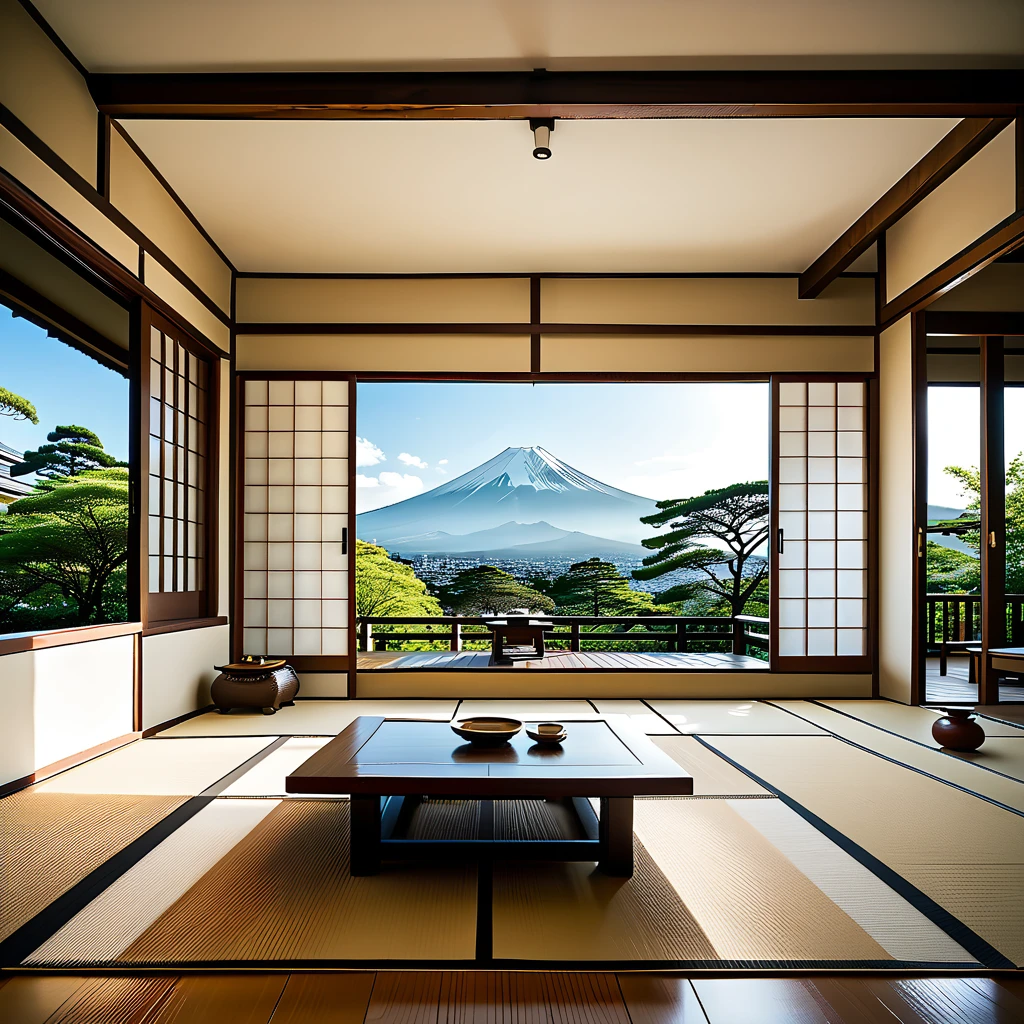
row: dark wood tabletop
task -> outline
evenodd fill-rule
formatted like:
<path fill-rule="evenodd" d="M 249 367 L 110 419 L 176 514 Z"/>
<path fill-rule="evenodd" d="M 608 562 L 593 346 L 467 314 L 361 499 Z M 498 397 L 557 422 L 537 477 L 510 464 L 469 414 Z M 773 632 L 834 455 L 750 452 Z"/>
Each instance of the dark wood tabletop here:
<path fill-rule="evenodd" d="M 286 778 L 287 793 L 331 794 L 336 793 L 394 795 L 420 793 L 435 796 L 492 797 L 526 797 L 680 795 L 693 794 L 693 778 L 624 716 L 608 716 L 595 720 L 563 720 L 569 735 L 561 746 L 539 745 L 521 731 L 507 746 L 483 749 L 466 743 L 452 731 L 448 722 L 388 720 L 382 717 L 360 717 Z"/>

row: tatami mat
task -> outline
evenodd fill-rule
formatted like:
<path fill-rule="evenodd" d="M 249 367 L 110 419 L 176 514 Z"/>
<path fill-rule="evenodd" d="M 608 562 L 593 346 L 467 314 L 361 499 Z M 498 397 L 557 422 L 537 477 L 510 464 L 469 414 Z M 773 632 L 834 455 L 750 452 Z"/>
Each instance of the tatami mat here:
<path fill-rule="evenodd" d="M 948 751 L 950 755 L 960 760 L 965 761 L 977 766 L 982 766 L 1024 782 L 1024 734 L 1019 738 L 996 736 L 987 736 L 981 748 L 973 752 Z"/>
<path fill-rule="evenodd" d="M 693 776 L 694 782 L 693 796 L 706 796 L 753 795 L 771 797 L 770 793 L 724 759 L 703 745 L 693 736 L 656 736 L 653 741 L 673 758 L 677 763 Z"/>
<path fill-rule="evenodd" d="M 140 740 L 103 755 L 31 787 L 31 793 L 166 795 L 195 795 L 201 793 L 273 742 L 274 736 L 182 740 L 170 744 L 151 739 Z"/>
<path fill-rule="evenodd" d="M 457 714 L 458 719 L 481 716 L 497 716 L 510 717 L 525 721 L 595 718 L 599 716 L 587 700 L 562 700 L 470 699 L 461 701 Z"/>
<path fill-rule="evenodd" d="M 769 841 L 831 899 L 895 957 L 908 961 L 922 961 L 977 964 L 975 958 L 937 926 L 870 871 L 780 800 L 762 801 L 733 800 L 729 805 Z"/>
<path fill-rule="evenodd" d="M 831 737 L 805 737 L 782 744 L 768 736 L 721 736 L 707 742 L 804 806 L 942 905 L 1016 965 L 1024 960 L 1024 818 Z M 967 868 L 977 880 L 971 898 L 965 900 L 957 888 Z M 990 872 L 999 886 L 988 886 L 984 880 Z"/>
<path fill-rule="evenodd" d="M 920 742 L 933 745 L 934 741 L 931 734 L 932 723 L 943 713 L 937 709 L 907 705 L 885 700 L 825 700 L 820 702 L 838 711 Z M 1007 736 L 1024 738 L 1024 729 L 987 718 L 981 721 L 987 736 Z"/>
<path fill-rule="evenodd" d="M 379 876 L 351 877 L 348 857 L 349 805 L 347 801 L 285 800 L 148 928 L 118 959 L 123 963 L 200 963 L 213 961 L 378 960 L 468 960 L 475 954 L 476 870 L 471 863 L 385 866 Z"/>
<path fill-rule="evenodd" d="M 43 792 L 36 786 L 0 799 L 0 939 L 5 938 L 111 857 L 122 850 L 186 800 L 185 796 L 143 796 L 116 794 L 86 795 L 77 793 Z"/>
<path fill-rule="evenodd" d="M 274 809 L 276 802 L 270 801 L 216 799 L 201 810 L 133 866 L 26 959 L 25 963 L 62 966 L 113 961 L 163 913 Z"/>
<path fill-rule="evenodd" d="M 818 734 L 822 731 L 810 723 L 803 722 L 768 704 L 757 701 L 721 701 L 647 700 L 648 704 L 671 723 L 680 733 L 713 735 L 722 734 Z"/>
<path fill-rule="evenodd" d="M 805 718 L 827 730 L 878 753 L 989 798 L 1024 813 L 1024 783 L 987 771 L 980 771 L 959 757 L 943 751 L 933 744 L 930 748 L 841 714 L 828 707 L 805 701 L 774 701 L 777 705 Z M 978 756 L 977 763 L 996 768 L 997 755 L 990 745 L 1002 742 L 1011 745 L 1020 744 L 1020 757 L 1024 762 L 1024 741 L 1009 739 L 987 738 L 982 750 L 986 751 L 986 757 Z M 1015 751 L 1011 750 L 1006 757 L 1014 768 Z"/>
<path fill-rule="evenodd" d="M 494 867 L 494 956 L 515 959 L 588 961 L 645 960 L 757 960 L 762 961 L 889 960 L 891 955 L 725 802 L 663 799 L 636 801 L 636 869 L 632 879 L 613 879 L 595 870 L 593 864 L 501 864 Z"/>
<path fill-rule="evenodd" d="M 213 711 L 192 718 L 158 734 L 157 738 L 213 736 L 287 735 L 300 736 L 335 736 L 359 716 L 379 716 L 395 718 L 451 720 L 458 704 L 457 700 L 311 700 L 298 699 L 294 706 L 281 708 L 276 714 L 264 716 L 260 711 L 235 710 L 223 715 Z"/>
<path fill-rule="evenodd" d="M 285 778 L 329 741 L 329 737 L 299 737 L 289 739 L 280 747 L 267 755 L 222 791 L 221 796 L 234 797 L 278 797 L 291 796 L 285 792 Z"/>
<path fill-rule="evenodd" d="M 659 715 L 646 703 L 640 700 L 618 699 L 597 699 L 590 701 L 601 714 L 626 714 L 635 725 L 649 735 L 676 735 L 677 731 L 663 718 Z"/>

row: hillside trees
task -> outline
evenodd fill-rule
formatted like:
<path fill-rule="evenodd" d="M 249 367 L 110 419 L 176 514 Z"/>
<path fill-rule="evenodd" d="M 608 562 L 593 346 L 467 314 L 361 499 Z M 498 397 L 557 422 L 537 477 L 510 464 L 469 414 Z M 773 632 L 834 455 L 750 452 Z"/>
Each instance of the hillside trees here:
<path fill-rule="evenodd" d="M 442 610 L 438 601 L 427 592 L 426 584 L 417 577 L 410 566 L 392 560 L 385 548 L 356 539 L 356 613 L 357 617 L 398 616 L 402 615 L 416 617 L 442 615 Z"/>
<path fill-rule="evenodd" d="M 455 614 L 462 615 L 506 614 L 515 610 L 524 608 L 531 612 L 551 612 L 554 608 L 554 602 L 551 598 L 520 582 L 511 574 L 491 566 L 483 565 L 464 570 L 448 583 L 437 588 L 437 595 L 443 605 Z"/>
<path fill-rule="evenodd" d="M 643 560 L 643 567 L 632 572 L 634 579 L 647 581 L 680 570 L 687 575 L 686 581 L 668 588 L 656 597 L 659 605 L 680 602 L 704 592 L 726 603 L 731 615 L 742 614 L 748 600 L 768 576 L 768 561 L 754 555 L 767 541 L 769 526 L 769 494 L 767 481 L 751 481 L 709 490 L 698 496 L 657 502 L 658 512 L 640 520 L 651 526 L 669 526 L 669 531 L 641 541 L 644 546 L 657 552 Z M 721 547 L 696 542 L 704 538 L 717 541 Z"/>
<path fill-rule="evenodd" d="M 621 574 L 616 565 L 596 557 L 571 565 L 567 573 L 558 576 L 543 590 L 554 602 L 558 614 L 594 616 L 621 615 L 634 616 L 657 613 L 652 595 L 631 589 L 627 578 Z"/>
<path fill-rule="evenodd" d="M 15 420 L 27 420 L 34 424 L 38 424 L 38 416 L 34 405 L 27 399 L 0 386 L 0 415 L 9 417 Z"/>

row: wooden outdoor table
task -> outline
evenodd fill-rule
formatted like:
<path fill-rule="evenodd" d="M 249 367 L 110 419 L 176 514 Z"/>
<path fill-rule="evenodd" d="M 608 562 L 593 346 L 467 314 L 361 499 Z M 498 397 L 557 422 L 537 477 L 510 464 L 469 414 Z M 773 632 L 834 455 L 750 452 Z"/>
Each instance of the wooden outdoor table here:
<path fill-rule="evenodd" d="M 569 735 L 561 746 L 536 745 L 523 731 L 501 748 L 481 748 L 462 742 L 447 722 L 403 721 L 361 716 L 286 778 L 286 792 L 300 794 L 351 794 L 350 869 L 353 875 L 377 874 L 383 859 L 448 861 L 454 859 L 516 860 L 520 859 L 597 861 L 602 872 L 627 878 L 633 874 L 633 797 L 693 793 L 693 778 L 624 716 L 607 716 L 598 720 L 564 721 Z M 586 840 L 496 840 L 488 833 L 493 817 L 493 799 L 570 798 Z M 469 840 L 408 840 L 395 835 L 400 821 L 407 821 L 413 805 L 425 796 L 482 800 L 481 837 Z M 600 816 L 594 813 L 589 797 L 600 798 Z"/>
<path fill-rule="evenodd" d="M 507 662 L 511 660 L 505 653 L 505 646 L 525 646 L 534 648 L 537 657 L 544 658 L 545 652 L 544 631 L 553 629 L 553 622 L 532 619 L 525 617 L 509 617 L 505 619 L 485 621 L 485 625 L 492 631 L 492 659 L 496 662 Z"/>

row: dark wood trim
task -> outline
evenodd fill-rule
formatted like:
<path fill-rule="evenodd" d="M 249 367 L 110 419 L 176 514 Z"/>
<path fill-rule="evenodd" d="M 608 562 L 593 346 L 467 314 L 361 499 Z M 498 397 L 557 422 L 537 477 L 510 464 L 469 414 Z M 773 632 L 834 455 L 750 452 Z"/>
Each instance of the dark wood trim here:
<path fill-rule="evenodd" d="M 239 279 L 290 280 L 477 280 L 538 278 L 542 280 L 559 279 L 799 279 L 800 272 L 730 272 L 726 271 L 688 272 L 482 272 L 475 273 L 453 272 L 392 273 L 292 272 L 240 271 L 236 274 Z M 877 276 L 876 271 L 846 271 L 838 276 L 846 278 L 872 278 Z"/>
<path fill-rule="evenodd" d="M 351 665 L 348 655 L 288 655 L 288 662 L 298 672 L 328 672 L 349 673 Z M 347 689 L 352 685 L 347 683 Z"/>
<path fill-rule="evenodd" d="M 882 312 L 882 327 L 887 328 L 909 313 L 918 311 L 1003 255 L 1020 246 L 1024 238 L 1024 211 L 1018 211 L 994 227 L 976 241 L 885 305 Z"/>
<path fill-rule="evenodd" d="M 834 116 L 1011 116 L 1024 97 L 1019 73 L 1014 70 L 964 69 L 932 70 L 556 71 L 539 70 L 528 72 L 449 72 L 133 73 L 88 75 L 88 84 L 98 108 L 116 117 L 265 118 L 508 118 L 553 117 L 615 118 Z"/>
<path fill-rule="evenodd" d="M 211 353 L 223 354 L 223 350 L 182 314 L 144 284 L 134 271 L 128 269 L 22 184 L 0 170 L 0 217 L 28 234 L 53 256 L 97 286 L 105 294 L 127 308 L 135 298 L 140 297 L 194 338 L 201 339 Z"/>
<path fill-rule="evenodd" d="M 1020 211 L 1024 210 L 1024 106 L 1018 106 L 1015 115 L 1015 160 L 1016 182 L 1016 209 Z"/>
<path fill-rule="evenodd" d="M 770 379 L 769 422 L 769 530 L 768 547 L 769 569 L 769 669 L 773 672 L 777 671 L 779 640 L 779 567 L 777 554 L 779 522 L 779 497 L 778 493 L 779 477 L 780 440 L 779 436 L 780 380 L 779 375 L 773 375 Z"/>
<path fill-rule="evenodd" d="M 130 334 L 129 362 L 129 428 L 128 435 L 129 457 L 129 506 L 127 575 L 128 585 L 129 613 L 137 622 L 146 623 L 148 616 L 148 566 L 147 535 L 149 451 L 148 434 L 149 410 L 149 352 L 147 344 L 143 344 L 146 326 L 146 307 L 141 300 L 135 299 L 129 309 Z M 141 700 L 141 675 L 137 672 L 135 682 L 137 698 Z"/>
<path fill-rule="evenodd" d="M 1005 597 L 1006 541 L 1005 492 L 1004 352 L 1002 336 L 982 336 L 981 341 L 980 378 L 981 432 L 980 481 L 981 501 L 981 532 L 982 656 L 980 660 L 979 704 L 996 704 L 999 699 L 998 675 L 992 670 L 987 654 L 991 649 L 1006 646 Z"/>
<path fill-rule="evenodd" d="M 696 373 L 674 372 L 643 372 L 615 371 L 590 373 L 574 372 L 542 372 L 537 374 L 528 372 L 432 371 L 356 371 L 357 379 L 363 381 L 469 381 L 557 383 L 570 382 L 577 383 L 719 381 L 767 381 L 771 374 L 767 372 L 713 372 Z M 302 380 L 301 373 L 307 371 L 281 372 L 280 380 L 286 377 Z M 849 379 L 862 379 L 863 375 L 853 374 Z"/>
<path fill-rule="evenodd" d="M 964 118 L 926 155 L 847 229 L 800 277 L 799 296 L 803 299 L 815 298 L 845 269 L 864 253 L 877 238 L 969 160 L 1011 123 L 1010 117 L 996 118 Z"/>
<path fill-rule="evenodd" d="M 82 77 L 87 81 L 89 76 L 89 72 L 73 52 L 53 29 L 32 3 L 28 0 L 17 0 L 20 4 L 47 37 Z"/>
<path fill-rule="evenodd" d="M 114 225 L 150 255 L 217 318 L 226 325 L 230 326 L 230 318 L 165 252 L 150 239 L 107 198 L 36 135 L 4 105 L 0 103 L 0 126 L 4 127 Z"/>
<path fill-rule="evenodd" d="M 122 375 L 127 375 L 129 367 L 129 351 L 115 344 L 102 334 L 4 270 L 0 268 L 0 302 L 15 308 L 15 314 L 34 323 L 49 334 Z"/>
<path fill-rule="evenodd" d="M 0 785 L 0 798 L 42 781 L 94 758 L 126 745 L 140 738 L 144 734 L 134 731 L 117 737 L 40 768 L 25 776 Z"/>
<path fill-rule="evenodd" d="M 210 704 L 205 706 L 183 714 L 154 726 L 149 727 L 141 731 L 141 738 L 148 738 L 177 725 L 213 710 L 215 706 Z"/>
<path fill-rule="evenodd" d="M 112 119 L 101 111 L 98 115 L 97 164 L 97 174 L 96 187 L 100 196 L 109 202 L 110 196 L 110 147 Z"/>
<path fill-rule="evenodd" d="M 875 317 L 877 327 L 881 324 L 883 308 L 886 302 L 887 274 L 887 260 L 886 237 L 883 231 L 876 240 L 876 251 L 877 273 L 875 285 L 876 308 Z"/>
<path fill-rule="evenodd" d="M 245 432 L 244 428 L 245 400 L 244 392 L 246 375 L 232 370 L 232 407 L 230 411 L 234 441 L 230 487 L 234 512 L 231 519 L 232 529 L 230 535 L 231 561 L 231 645 L 232 659 L 237 661 L 246 653 L 243 648 L 244 608 L 244 486 Z"/>
<path fill-rule="evenodd" d="M 541 306 L 541 281 L 539 277 L 533 275 L 530 279 L 530 319 L 531 323 L 530 350 L 530 364 L 531 372 L 540 372 L 542 368 L 542 356 L 541 352 L 542 344 L 541 333 L 538 326 L 542 321 Z"/>
<path fill-rule="evenodd" d="M 133 730 L 137 733 L 141 732 L 143 724 L 143 702 L 144 698 L 143 677 L 143 639 L 141 634 L 136 634 L 133 638 L 133 659 L 132 680 L 133 702 Z"/>
<path fill-rule="evenodd" d="M 148 623 L 141 632 L 143 637 L 228 625 L 228 616 L 208 616 L 204 617 L 179 620 L 158 621 Z"/>
<path fill-rule="evenodd" d="M 646 324 L 578 324 L 533 322 L 529 323 L 428 323 L 406 322 L 391 323 L 329 322 L 242 322 L 235 325 L 236 335 L 362 335 L 483 334 L 524 336 L 588 334 L 634 336 L 638 335 L 745 336 L 874 336 L 875 325 L 794 325 Z"/>
<path fill-rule="evenodd" d="M 199 221 L 162 174 L 120 123 L 113 121 L 112 126 L 159 183 L 190 222 L 233 274 L 237 273 L 235 266 Z M 107 141 L 108 163 L 109 161 L 109 136 Z"/>
<path fill-rule="evenodd" d="M 911 643 L 910 703 L 916 705 L 923 703 L 926 698 L 926 628 L 925 615 L 927 587 L 927 571 L 928 407 L 927 353 L 925 345 L 924 314 L 919 312 L 911 316 L 912 436 L 911 440 L 913 461 L 912 498 L 913 543 L 915 547 L 914 568 L 912 584 L 913 628 Z"/>
<path fill-rule="evenodd" d="M 346 697 L 353 698 L 357 696 L 357 673 L 356 669 L 358 652 L 356 573 L 357 571 L 356 554 L 357 542 L 356 537 L 357 491 L 356 484 L 357 462 L 357 407 L 358 387 L 355 373 L 348 376 L 349 399 L 348 444 L 348 596 L 348 668 L 346 674 Z"/>
<path fill-rule="evenodd" d="M 40 632 L 12 634 L 0 637 L 0 656 L 4 655 L 97 641 L 118 637 L 135 635 L 142 631 L 142 622 L 126 622 L 75 627 Z"/>
<path fill-rule="evenodd" d="M 866 385 L 868 405 L 868 506 L 868 650 L 871 656 L 872 668 L 872 698 L 879 698 L 880 677 L 879 650 L 880 622 L 879 599 L 879 572 L 880 568 L 879 545 L 880 537 L 879 518 L 880 462 L 879 458 L 880 442 L 880 391 L 878 371 L 878 351 L 879 341 L 876 335 L 875 372 Z"/>
<path fill-rule="evenodd" d="M 926 310 L 925 315 L 925 323 L 926 333 L 931 336 L 950 336 L 979 337 L 985 335 L 1024 336 L 1024 312 L 950 311 L 940 311 Z"/>

